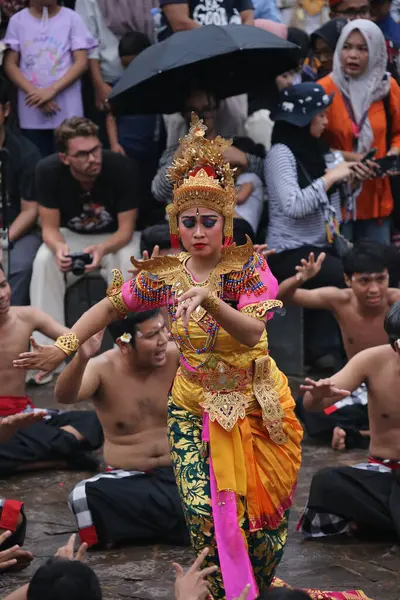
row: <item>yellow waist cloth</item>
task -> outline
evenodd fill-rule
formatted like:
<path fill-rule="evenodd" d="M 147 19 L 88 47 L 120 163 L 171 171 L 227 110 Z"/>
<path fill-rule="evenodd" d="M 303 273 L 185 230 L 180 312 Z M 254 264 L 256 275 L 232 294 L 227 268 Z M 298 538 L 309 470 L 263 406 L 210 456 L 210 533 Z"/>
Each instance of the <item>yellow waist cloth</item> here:
<path fill-rule="evenodd" d="M 265 527 L 277 528 L 286 510 L 290 507 L 301 462 L 301 449 L 302 429 L 294 414 L 294 403 L 286 378 L 278 369 L 275 362 L 267 355 L 260 362 L 254 361 L 250 367 L 240 369 L 228 368 L 227 387 L 235 385 L 235 370 L 240 382 L 236 389 L 245 400 L 242 406 L 242 413 L 229 430 L 216 420 L 212 420 L 212 402 L 217 398 L 223 403 L 224 394 L 213 394 L 207 390 L 214 383 L 211 374 L 192 372 L 189 376 L 186 367 L 180 368 L 173 389 L 174 402 L 179 406 L 197 415 L 201 415 L 205 407 L 210 417 L 209 423 L 210 437 L 210 453 L 216 478 L 218 490 L 231 490 L 245 498 L 251 531 Z M 269 404 L 272 407 L 268 415 L 268 402 L 261 411 L 262 400 L 272 395 L 279 404 L 280 415 L 277 419 L 276 402 Z M 261 369 L 267 364 L 268 368 L 266 372 Z M 249 377 L 253 370 L 253 378 Z"/>

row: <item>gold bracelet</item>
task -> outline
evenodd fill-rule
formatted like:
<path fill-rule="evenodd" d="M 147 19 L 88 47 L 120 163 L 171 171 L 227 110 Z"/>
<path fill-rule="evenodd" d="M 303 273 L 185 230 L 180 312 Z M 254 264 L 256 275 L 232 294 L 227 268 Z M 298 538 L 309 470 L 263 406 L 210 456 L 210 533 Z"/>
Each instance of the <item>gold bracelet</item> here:
<path fill-rule="evenodd" d="M 220 299 L 210 294 L 209 294 L 206 300 L 202 303 L 202 307 L 210 314 L 214 316 L 219 312 L 220 304 Z"/>
<path fill-rule="evenodd" d="M 77 351 L 80 347 L 80 343 L 75 333 L 71 332 L 64 335 L 58 337 L 54 345 L 61 350 L 68 356 Z"/>

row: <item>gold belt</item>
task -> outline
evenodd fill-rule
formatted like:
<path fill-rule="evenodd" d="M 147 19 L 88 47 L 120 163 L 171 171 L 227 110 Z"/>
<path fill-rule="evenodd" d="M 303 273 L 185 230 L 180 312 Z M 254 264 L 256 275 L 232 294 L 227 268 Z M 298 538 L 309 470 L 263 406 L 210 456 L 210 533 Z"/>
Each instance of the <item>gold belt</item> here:
<path fill-rule="evenodd" d="M 238 369 L 220 361 L 214 369 L 207 369 L 201 373 L 192 371 L 181 362 L 180 372 L 187 380 L 202 386 L 205 399 L 199 404 L 208 414 L 211 421 L 217 421 L 226 431 L 231 431 L 239 419 L 244 419 L 246 415 L 256 409 L 254 401 L 255 397 L 261 410 L 263 422 L 273 442 L 283 445 L 289 437 L 283 431 L 282 420 L 284 416 L 277 387 L 277 379 L 280 375 L 275 364 L 271 362 L 270 357 L 267 355 L 256 360 L 247 369 Z M 252 390 L 250 394 L 244 392 L 244 388 L 252 383 Z M 275 368 L 271 369 L 272 364 Z"/>
<path fill-rule="evenodd" d="M 203 387 L 204 390 L 213 393 L 227 393 L 238 389 L 242 389 L 252 383 L 254 370 L 252 363 L 248 368 L 239 369 L 227 364 L 219 360 L 215 368 L 206 370 L 201 372 L 190 371 L 182 361 L 180 367 L 181 373 L 186 379 Z"/>

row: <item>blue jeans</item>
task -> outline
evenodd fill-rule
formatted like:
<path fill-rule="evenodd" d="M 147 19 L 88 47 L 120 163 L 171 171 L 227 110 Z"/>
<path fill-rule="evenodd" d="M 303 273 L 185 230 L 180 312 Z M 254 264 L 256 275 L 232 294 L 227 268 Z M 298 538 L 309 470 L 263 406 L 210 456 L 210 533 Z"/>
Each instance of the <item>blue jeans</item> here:
<path fill-rule="evenodd" d="M 342 224 L 342 234 L 351 242 L 355 243 L 363 239 L 367 239 L 373 241 L 387 245 L 390 245 L 391 241 L 391 217 L 386 217 L 381 219 L 372 219 L 349 221 Z"/>

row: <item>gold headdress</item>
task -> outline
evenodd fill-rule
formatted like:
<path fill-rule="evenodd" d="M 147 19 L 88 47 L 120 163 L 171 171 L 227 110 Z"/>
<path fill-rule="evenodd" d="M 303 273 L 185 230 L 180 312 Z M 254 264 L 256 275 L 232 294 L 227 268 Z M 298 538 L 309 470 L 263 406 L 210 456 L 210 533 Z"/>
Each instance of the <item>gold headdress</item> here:
<path fill-rule="evenodd" d="M 179 158 L 175 159 L 168 171 L 168 177 L 174 184 L 173 203 L 167 206 L 167 212 L 169 217 L 171 240 L 172 247 L 179 247 L 178 220 L 179 214 L 190 207 L 204 207 L 209 208 L 223 215 L 225 219 L 224 230 L 224 246 L 233 242 L 233 218 L 236 199 L 233 174 L 234 171 L 226 161 L 223 153 L 233 142 L 217 136 L 213 141 L 205 138 L 206 125 L 193 113 L 189 133 L 180 141 L 181 151 Z"/>

